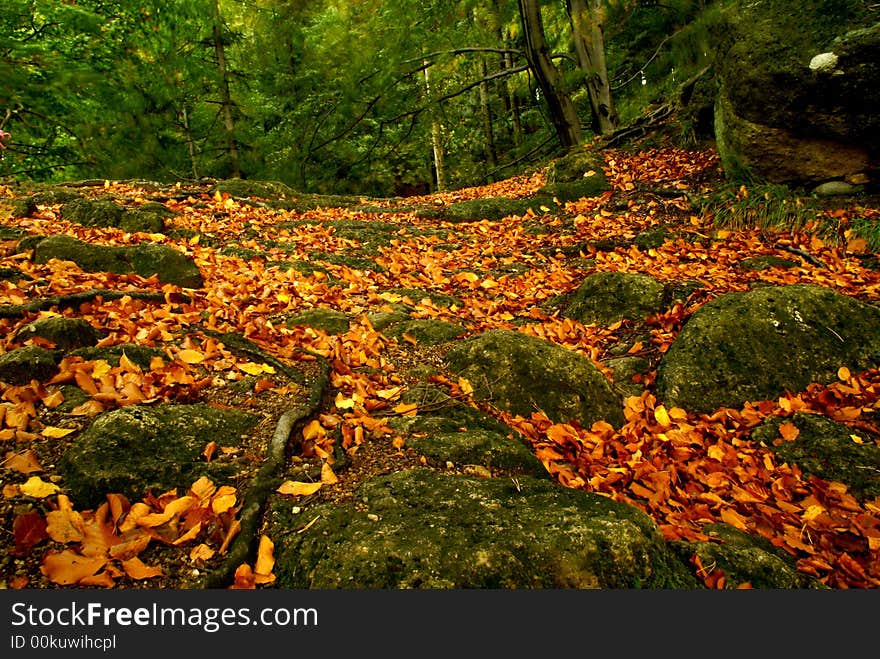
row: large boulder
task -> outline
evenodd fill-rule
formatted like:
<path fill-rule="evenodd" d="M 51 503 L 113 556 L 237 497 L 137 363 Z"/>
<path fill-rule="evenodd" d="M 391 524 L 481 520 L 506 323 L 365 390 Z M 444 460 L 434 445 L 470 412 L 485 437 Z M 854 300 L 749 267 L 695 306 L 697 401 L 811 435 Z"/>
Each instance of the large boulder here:
<path fill-rule="evenodd" d="M 270 520 L 275 527 L 299 531 L 276 534 L 275 570 L 280 588 L 356 589 L 565 588 L 653 588 L 676 589 L 699 587 L 693 576 L 668 546 L 652 520 L 641 510 L 593 493 L 561 487 L 549 480 L 522 476 L 518 478 L 474 478 L 417 468 L 371 479 L 361 484 L 353 502 L 318 504 L 303 511 L 278 497 L 270 507 Z"/>
<path fill-rule="evenodd" d="M 450 370 L 469 381 L 473 387 L 475 397 L 487 400 L 500 409 L 526 417 L 539 410 L 556 422 L 576 422 L 587 428 L 600 419 L 619 427 L 623 422 L 622 401 L 606 377 L 591 360 L 584 356 L 536 337 L 512 330 L 492 330 L 458 343 L 445 356 Z"/>
<path fill-rule="evenodd" d="M 880 100 L 880 25 L 862 3 L 846 0 L 836 3 L 809 0 L 798 4 L 798 12 L 791 11 L 790 4 L 775 0 L 761 3 L 738 2 L 726 13 L 725 36 L 717 50 L 718 75 L 720 86 L 715 115 L 716 137 L 724 168 L 731 177 L 754 177 L 774 183 L 794 185 L 815 185 L 827 180 L 848 178 L 852 181 L 866 182 L 880 165 L 880 118 L 875 110 Z"/>
<path fill-rule="evenodd" d="M 136 274 L 147 278 L 156 275 L 160 281 L 188 288 L 200 288 L 204 281 L 195 262 L 184 254 L 166 245 L 147 243 L 114 247 L 90 244 L 66 235 L 54 235 L 40 240 L 34 247 L 34 262 L 39 263 L 46 263 L 52 259 L 72 261 L 83 270 L 89 272 L 107 272 L 119 274 Z"/>
<path fill-rule="evenodd" d="M 157 494 L 178 487 L 185 488 L 202 475 L 216 478 L 227 477 L 235 473 L 230 463 L 219 461 L 207 463 L 202 456 L 205 446 L 212 440 L 222 445 L 234 446 L 241 443 L 241 437 L 260 420 L 254 415 L 237 410 L 220 408 L 207 404 L 199 403 L 192 405 L 129 406 L 100 414 L 62 457 L 58 465 L 66 492 L 77 505 L 89 507 L 99 504 L 107 493 L 120 493 L 136 501 L 150 490 Z"/>
<path fill-rule="evenodd" d="M 657 313 L 662 310 L 665 291 L 664 285 L 651 277 L 642 274 L 615 272 L 598 272 L 586 278 L 576 291 L 569 297 L 563 316 L 588 324 L 609 325 L 620 320 L 627 319 L 642 321 L 646 316 Z"/>
<path fill-rule="evenodd" d="M 708 412 L 723 406 L 738 407 L 747 401 L 772 399 L 789 392 L 803 391 L 812 382 L 826 383 L 834 380 L 841 365 L 857 371 L 880 366 L 880 309 L 820 286 L 807 285 L 761 287 L 750 291 L 725 294 L 699 308 L 688 321 L 661 361 L 656 384 L 658 396 L 667 403 L 698 411 Z"/>

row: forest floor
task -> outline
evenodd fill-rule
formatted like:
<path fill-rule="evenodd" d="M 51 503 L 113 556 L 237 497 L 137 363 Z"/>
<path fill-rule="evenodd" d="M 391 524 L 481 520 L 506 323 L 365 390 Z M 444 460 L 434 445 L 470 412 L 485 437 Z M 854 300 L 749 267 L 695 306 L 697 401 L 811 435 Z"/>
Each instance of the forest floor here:
<path fill-rule="evenodd" d="M 655 149 L 639 153 L 606 151 L 606 171 L 613 188 L 601 196 L 530 209 L 520 216 L 452 223 L 418 211 L 473 199 L 526 198 L 545 184 L 541 171 L 484 186 L 405 199 L 364 199 L 361 206 L 287 210 L 264 199 L 234 197 L 202 185 L 151 186 L 113 181 L 71 188 L 88 198 L 111 198 L 130 207 L 157 200 L 176 213 L 162 234 L 125 233 L 119 228 L 82 226 L 62 219 L 58 205 L 41 205 L 25 219 L 2 212 L 22 193 L 14 186 L 0 186 L 0 223 L 32 236 L 64 233 L 99 246 L 158 241 L 193 258 L 205 279 L 199 289 L 181 289 L 153 278 L 85 271 L 69 262 L 34 263 L 18 237 L 0 243 L 0 267 L 18 270 L 27 277 L 0 280 L 0 304 L 22 307 L 31 302 L 98 291 L 119 291 L 71 307 L 36 309 L 0 318 L 4 353 L 26 343 L 17 331 L 31 321 L 56 315 L 83 318 L 105 333 L 100 346 L 139 343 L 165 352 L 147 368 L 67 359 L 54 379 L 18 386 L 0 382 L 2 470 L 0 576 L 6 588 L 194 588 L 205 573 L 218 566 L 241 526 L 236 517 L 282 412 L 304 402 L 308 391 L 282 377 L 272 363 L 294 365 L 311 379 L 320 363 L 328 365 L 329 384 L 313 414 L 294 430 L 284 474 L 307 462 L 322 467 L 314 482 L 285 481 L 289 497 L 344 498 L 365 478 L 423 462 L 387 424 L 392 416 L 419 414 L 418 405 L 401 400 L 420 365 L 442 369 L 442 346 L 424 346 L 413 336 L 391 338 L 374 328 L 367 315 L 408 310 L 409 316 L 465 325 L 470 335 L 493 329 L 517 329 L 583 354 L 607 373 L 608 350 L 633 334 L 632 322 L 589 326 L 555 314 L 551 303 L 597 271 L 643 272 L 663 282 L 697 280 L 701 285 L 685 301 L 646 321 L 651 340 L 633 343 L 628 351 L 656 365 L 694 310 L 719 295 L 763 284 L 815 283 L 875 305 L 880 303 L 878 255 L 848 229 L 850 218 L 880 218 L 876 199 L 847 198 L 824 213 L 838 229 L 833 235 L 810 224 L 797 228 L 719 228 L 712 213 L 693 205 L 724 185 L 717 157 L 711 150 Z M 796 559 L 799 569 L 834 588 L 880 587 L 880 499 L 859 503 L 839 485 L 810 478 L 749 443 L 748 432 L 763 417 L 817 409 L 880 441 L 880 372 L 840 373 L 840 382 L 709 414 L 666 408 L 652 394 L 656 369 L 627 384 L 642 391 L 626 399 L 626 426 L 577 429 L 536 414 L 526 419 L 481 406 L 521 433 L 553 476 L 565 486 L 589 490 L 638 506 L 652 516 L 668 539 L 700 540 L 702 525 L 719 520 L 765 537 Z M 107 503 L 94 510 L 75 510 L 55 469 L 61 454 L 96 415 L 127 404 L 198 401 L 250 409 L 263 419 L 243 449 L 253 467 L 228 486 L 199 480 L 190 490 L 146 494 L 140 503 L 107 492 Z M 233 588 L 273 588 L 271 529 L 263 529 L 258 554 L 237 569 Z M 663 464 L 675 454 L 661 449 L 671 430 L 703 439 L 689 448 L 689 464 L 715 460 L 710 480 L 684 465 Z M 347 331 L 332 333 L 286 320 L 315 307 L 342 312 L 351 321 Z M 90 393 L 88 400 L 63 414 L 61 387 L 72 383 Z M 259 349 L 244 359 L 217 337 L 232 332 Z M 471 392 L 467 382 L 442 374 L 433 380 L 464 401 Z M 740 264 L 751 257 L 776 257 L 794 262 L 749 270 Z M 709 587 L 723 586 L 723 576 L 697 565 L 698 574 Z M 737 466 L 722 466 L 722 444 L 741 457 Z M 205 460 L 223 457 L 226 448 L 206 441 Z M 345 470 L 334 468 L 340 448 L 352 463 Z M 660 231 L 664 237 L 647 247 L 638 237 Z M 164 303 L 137 299 L 145 291 L 165 296 Z M 233 393 L 233 383 L 251 382 L 248 394 Z M 658 472 L 675 474 L 681 482 L 660 483 Z"/>

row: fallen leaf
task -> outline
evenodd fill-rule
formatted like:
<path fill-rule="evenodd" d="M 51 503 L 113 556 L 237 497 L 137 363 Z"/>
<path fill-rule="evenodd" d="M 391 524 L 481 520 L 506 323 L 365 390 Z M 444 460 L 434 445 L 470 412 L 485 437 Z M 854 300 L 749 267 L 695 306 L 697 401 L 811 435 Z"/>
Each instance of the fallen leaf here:
<path fill-rule="evenodd" d="M 302 495 L 310 495 L 315 493 L 322 487 L 323 483 L 321 482 L 315 482 L 311 483 L 296 481 L 290 481 L 288 480 L 281 484 L 276 490 L 278 493 L 297 496 Z"/>
<path fill-rule="evenodd" d="M 87 557 L 68 549 L 60 552 L 51 552 L 46 554 L 41 563 L 40 570 L 51 582 L 62 585 L 69 585 L 76 584 L 83 580 L 96 574 L 107 562 L 105 558 L 99 557 Z"/>
<path fill-rule="evenodd" d="M 44 498 L 58 492 L 61 488 L 53 483 L 45 482 L 37 476 L 31 476 L 24 484 L 20 485 L 20 491 L 26 495 L 37 498 Z"/>
<path fill-rule="evenodd" d="M 14 540 L 14 546 L 13 555 L 20 557 L 26 556 L 34 546 L 49 538 L 47 531 L 47 522 L 38 511 L 34 510 L 17 515 L 13 522 L 12 532 Z"/>

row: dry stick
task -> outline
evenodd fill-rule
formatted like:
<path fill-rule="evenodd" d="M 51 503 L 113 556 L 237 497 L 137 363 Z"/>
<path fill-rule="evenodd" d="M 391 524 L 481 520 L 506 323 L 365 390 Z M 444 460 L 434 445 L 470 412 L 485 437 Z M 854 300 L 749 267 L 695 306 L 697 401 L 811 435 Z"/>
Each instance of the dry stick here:
<path fill-rule="evenodd" d="M 267 457 L 259 471 L 253 479 L 244 498 L 240 514 L 240 530 L 229 547 L 227 556 L 220 566 L 208 574 L 203 582 L 203 588 L 227 588 L 233 580 L 236 569 L 243 563 L 247 562 L 255 553 L 258 531 L 266 501 L 278 484 L 278 475 L 285 463 L 287 445 L 297 428 L 305 426 L 305 420 L 317 413 L 329 384 L 330 364 L 322 356 L 310 353 L 319 358 L 321 372 L 316 382 L 312 387 L 307 404 L 290 409 L 280 417 L 267 451 Z"/>
<path fill-rule="evenodd" d="M 174 303 L 191 301 L 186 295 L 174 293 L 170 297 L 165 293 L 154 292 L 102 290 L 98 289 L 38 299 L 21 305 L 0 306 L 0 318 L 15 318 L 31 313 L 52 309 L 53 307 L 64 308 L 68 307 L 75 308 L 84 303 L 93 301 L 99 297 L 106 301 L 127 297 L 144 301 L 161 303 L 170 301 Z"/>

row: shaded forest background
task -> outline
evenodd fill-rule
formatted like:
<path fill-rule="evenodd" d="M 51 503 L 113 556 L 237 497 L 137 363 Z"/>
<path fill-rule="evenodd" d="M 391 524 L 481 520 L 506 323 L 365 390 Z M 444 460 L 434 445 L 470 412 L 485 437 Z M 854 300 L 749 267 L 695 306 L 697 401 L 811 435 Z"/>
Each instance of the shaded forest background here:
<path fill-rule="evenodd" d="M 614 98 L 614 125 L 602 124 L 602 133 L 627 124 L 674 94 L 683 81 L 705 69 L 713 60 L 713 28 L 726 2 L 712 0 L 509 2 L 498 0 L 186 0 L 131 2 L 88 0 L 69 2 L 7 0 L 0 19 L 0 128 L 7 133 L 0 163 L 0 177 L 52 181 L 90 178 L 175 180 L 236 177 L 279 180 L 299 190 L 381 196 L 432 192 L 499 180 L 559 151 L 559 134 L 528 48 L 522 14 L 537 7 L 556 78 L 555 89 L 575 107 L 584 142 L 591 140 L 599 125 L 590 101 L 590 83 L 602 82 Z M 585 69 L 576 28 L 601 32 L 607 64 L 607 81 Z M 701 126 L 684 121 L 674 138 L 684 147 L 701 139 Z M 576 11 L 584 12 L 588 25 L 575 26 Z"/>

